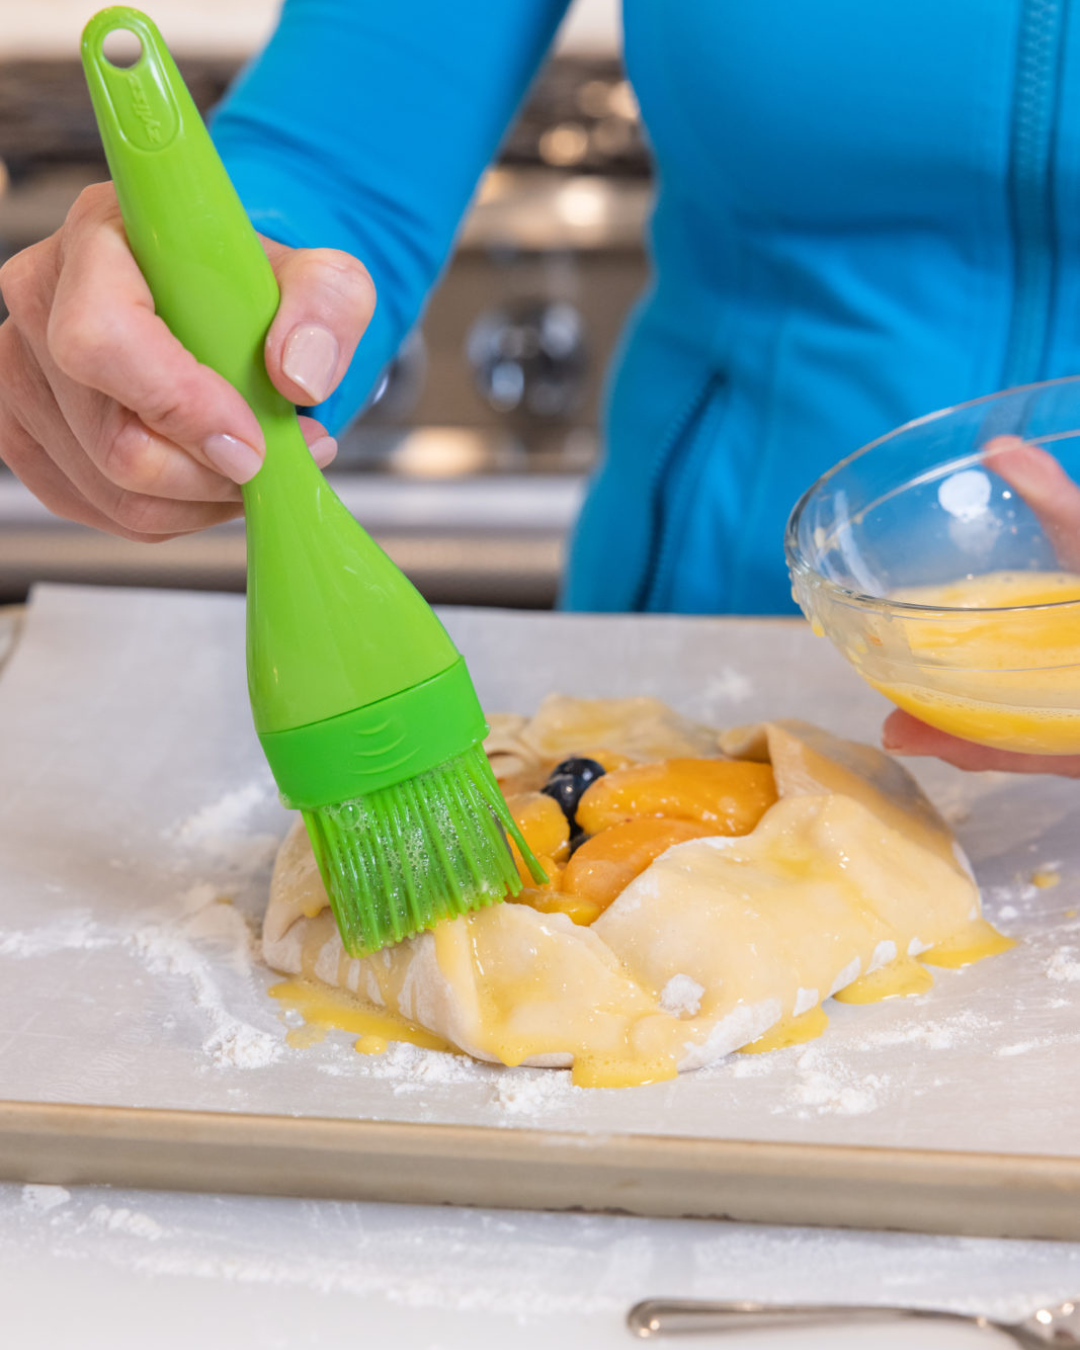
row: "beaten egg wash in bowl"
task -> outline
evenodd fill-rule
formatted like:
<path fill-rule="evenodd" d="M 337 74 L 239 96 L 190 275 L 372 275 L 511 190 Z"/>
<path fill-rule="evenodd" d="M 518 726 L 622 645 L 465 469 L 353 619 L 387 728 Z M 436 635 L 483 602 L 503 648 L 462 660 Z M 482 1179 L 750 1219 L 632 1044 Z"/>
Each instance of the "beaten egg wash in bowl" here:
<path fill-rule="evenodd" d="M 1004 750 L 1050 755 L 1080 754 L 1080 379 L 1072 378 L 998 394 L 919 420 L 866 447 L 824 475 L 797 504 L 787 528 L 786 548 L 795 597 L 818 633 L 827 635 L 867 681 L 903 709 L 943 731 Z"/>
<path fill-rule="evenodd" d="M 291 977 L 270 991 L 307 1020 L 289 1039 L 300 1045 L 337 1026 L 358 1034 L 357 1050 L 375 1054 L 393 1039 L 453 1050 L 496 1064 L 570 1068 L 578 1086 L 623 1087 L 669 1079 L 738 1051 L 763 1051 L 803 1041 L 825 1030 L 829 997 L 860 1004 L 931 987 L 930 965 L 961 966 L 1014 945 L 981 919 L 978 889 L 950 831 L 905 770 L 883 753 L 797 721 L 767 723 L 723 733 L 685 719 L 654 699 L 583 700 L 551 695 L 532 718 L 497 714 L 486 746 L 496 777 L 549 881 L 538 887 L 523 870 L 524 890 L 514 899 L 458 918 L 372 956 L 356 960 L 344 952 L 303 827 L 298 822 L 280 848 L 264 925 L 264 952 L 269 965 Z"/>
<path fill-rule="evenodd" d="M 901 666 L 875 676 L 873 659 L 866 661 L 866 678 L 889 699 L 918 718 L 956 736 L 1001 749 L 1047 754 L 1080 754 L 1080 574 L 1060 572 L 1004 572 L 972 577 L 941 585 L 899 589 L 892 599 L 931 610 L 960 610 L 970 612 L 925 625 L 911 624 L 907 641 L 921 680 L 912 683 Z M 965 670 L 948 670 L 948 656 L 962 652 Z M 940 666 L 929 675 L 923 672 L 936 657 Z M 856 666 L 862 665 L 862 653 L 856 653 Z"/>

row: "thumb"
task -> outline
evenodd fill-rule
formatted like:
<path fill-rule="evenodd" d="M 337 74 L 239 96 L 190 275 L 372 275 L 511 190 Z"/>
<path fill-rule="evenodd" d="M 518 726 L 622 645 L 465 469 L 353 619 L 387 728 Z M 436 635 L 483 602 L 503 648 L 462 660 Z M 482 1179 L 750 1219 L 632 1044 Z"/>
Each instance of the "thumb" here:
<path fill-rule="evenodd" d="M 1057 459 L 1045 449 L 1014 436 L 998 436 L 983 446 L 983 461 L 1017 491 L 1036 516 L 1054 548 L 1062 568 L 1071 570 L 1080 567 L 1080 486 L 1071 479 Z"/>
<path fill-rule="evenodd" d="M 375 287 L 364 265 L 346 252 L 330 249 L 293 249 L 269 239 L 262 239 L 281 289 L 281 303 L 267 336 L 265 354 L 268 373 L 279 392 L 301 407 L 322 403 L 338 385 L 374 312 Z"/>

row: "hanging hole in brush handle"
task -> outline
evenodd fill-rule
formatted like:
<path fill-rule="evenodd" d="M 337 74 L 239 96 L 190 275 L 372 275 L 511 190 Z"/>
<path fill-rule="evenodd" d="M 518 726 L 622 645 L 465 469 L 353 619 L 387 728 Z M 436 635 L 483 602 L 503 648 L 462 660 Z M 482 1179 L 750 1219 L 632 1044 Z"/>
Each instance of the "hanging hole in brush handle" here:
<path fill-rule="evenodd" d="M 90 94 L 131 250 L 153 296 L 156 311 L 184 347 L 238 388 L 267 430 L 271 423 L 295 428 L 293 406 L 274 389 L 265 370 L 264 341 L 279 304 L 279 290 L 270 263 L 161 34 L 148 16 L 129 6 L 113 6 L 93 16 L 82 33 L 82 58 Z M 111 63 L 106 52 L 111 39 L 122 32 L 138 41 L 142 51 L 134 64 L 123 69 Z M 304 441 L 297 427 L 292 440 Z"/>
<path fill-rule="evenodd" d="M 82 39 L 82 59 L 100 126 L 104 117 L 131 148 L 148 153 L 168 148 L 181 128 L 181 113 L 171 87 L 171 59 L 156 28 L 145 14 L 126 6 L 116 6 L 99 12 L 87 24 Z"/>
<path fill-rule="evenodd" d="M 105 60 L 111 65 L 119 69 L 129 69 L 137 64 L 143 55 L 143 47 L 141 39 L 132 30 L 124 28 L 116 28 L 105 36 L 102 46 L 102 52 Z"/>

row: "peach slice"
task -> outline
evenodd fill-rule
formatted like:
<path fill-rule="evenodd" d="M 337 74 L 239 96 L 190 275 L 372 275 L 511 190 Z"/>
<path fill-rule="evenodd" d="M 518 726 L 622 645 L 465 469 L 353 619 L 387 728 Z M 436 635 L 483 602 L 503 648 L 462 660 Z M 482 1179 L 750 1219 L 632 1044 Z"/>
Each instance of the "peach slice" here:
<path fill-rule="evenodd" d="M 708 824 L 715 835 L 737 835 L 749 833 L 778 797 L 771 767 L 760 763 L 714 759 L 683 758 L 621 768 L 592 783 L 582 796 L 575 818 L 586 834 L 594 835 L 611 826 L 641 817 L 660 817 Z"/>
<path fill-rule="evenodd" d="M 569 860 L 560 882 L 561 889 L 581 898 L 595 902 L 601 910 L 606 909 L 629 884 L 668 848 L 691 839 L 715 835 L 713 826 L 693 821 L 643 817 L 611 826 L 583 843 Z"/>

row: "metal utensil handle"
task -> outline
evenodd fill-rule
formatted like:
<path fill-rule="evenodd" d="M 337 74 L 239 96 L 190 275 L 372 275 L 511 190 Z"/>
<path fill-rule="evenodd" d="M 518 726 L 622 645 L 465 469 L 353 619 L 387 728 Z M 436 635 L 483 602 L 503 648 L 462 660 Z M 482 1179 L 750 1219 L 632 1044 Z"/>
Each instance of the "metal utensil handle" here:
<path fill-rule="evenodd" d="M 932 1319 L 966 1323 L 988 1328 L 994 1325 L 986 1318 L 948 1312 L 895 1307 L 852 1305 L 777 1305 L 748 1301 L 665 1300 L 653 1299 L 636 1304 L 629 1312 L 627 1322 L 629 1330 L 641 1339 L 709 1332 L 720 1333 L 782 1327 L 809 1326 L 839 1322 L 870 1323 L 892 1321 L 902 1318 Z"/>

